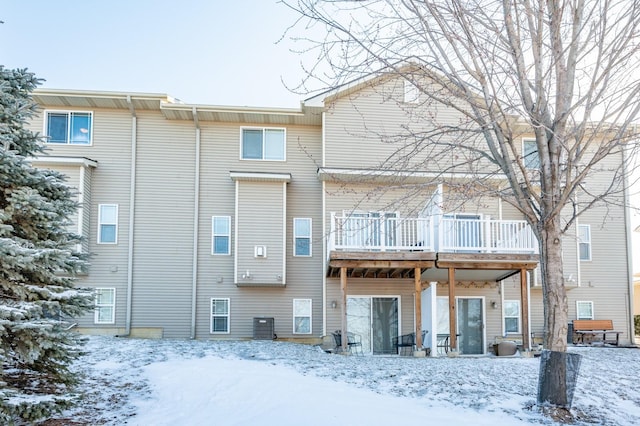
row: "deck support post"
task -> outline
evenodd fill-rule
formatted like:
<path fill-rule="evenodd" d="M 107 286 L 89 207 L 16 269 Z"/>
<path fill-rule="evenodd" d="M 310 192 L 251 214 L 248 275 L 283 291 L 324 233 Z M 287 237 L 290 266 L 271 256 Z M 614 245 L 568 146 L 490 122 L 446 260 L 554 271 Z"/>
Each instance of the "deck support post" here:
<path fill-rule="evenodd" d="M 346 352 L 348 348 L 347 325 L 347 267 L 341 267 L 340 270 L 341 296 L 342 301 L 341 306 L 341 343 L 342 351 Z"/>
<path fill-rule="evenodd" d="M 421 283 L 421 268 L 414 268 L 414 276 L 415 295 L 414 299 L 415 303 L 415 334 L 416 350 L 420 350 L 422 347 L 422 331 L 421 333 L 422 325 L 422 315 L 421 308 L 422 304 L 421 299 L 422 288 Z"/>
<path fill-rule="evenodd" d="M 520 271 L 520 279 L 521 301 L 521 316 L 522 320 L 523 342 L 523 348 L 526 352 L 531 349 L 531 343 L 530 341 L 531 337 L 529 321 L 529 302 L 528 291 L 527 274 L 527 270 L 523 268 Z"/>
<path fill-rule="evenodd" d="M 450 347 L 452 351 L 457 351 L 457 338 L 456 334 L 457 326 L 456 303 L 455 294 L 455 268 L 449 266 L 448 270 L 449 310 L 449 337 Z"/>

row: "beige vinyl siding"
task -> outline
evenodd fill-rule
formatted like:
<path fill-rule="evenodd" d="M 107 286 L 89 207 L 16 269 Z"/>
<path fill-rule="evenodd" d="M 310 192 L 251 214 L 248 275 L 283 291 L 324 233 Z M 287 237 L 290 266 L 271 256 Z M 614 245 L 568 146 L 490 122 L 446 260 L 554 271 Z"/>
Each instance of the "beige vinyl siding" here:
<path fill-rule="evenodd" d="M 81 206 L 83 218 L 81 233 L 84 238 L 82 245 L 82 252 L 89 253 L 91 234 L 91 213 L 92 209 L 91 196 L 92 180 L 93 168 L 87 167 L 84 171 L 84 184 L 82 189 L 81 187 L 83 201 Z"/>
<path fill-rule="evenodd" d="M 93 146 L 52 146 L 53 155 L 76 156 L 83 156 L 98 162 L 98 166 L 91 174 L 91 184 L 92 184 L 89 227 L 89 251 L 92 255 L 90 259 L 89 275 L 83 281 L 92 287 L 116 288 L 115 324 L 105 325 L 95 325 L 93 312 L 90 312 L 80 326 L 93 326 L 102 328 L 115 327 L 125 327 L 128 245 L 129 201 L 131 153 L 131 117 L 128 112 L 109 110 L 95 110 L 93 117 Z M 118 204 L 118 244 L 97 244 L 99 204 Z"/>
<path fill-rule="evenodd" d="M 404 93 L 403 79 L 388 79 L 379 85 L 366 87 L 357 92 L 342 97 L 329 103 L 325 115 L 325 167 L 354 168 L 370 168 L 384 163 L 387 169 L 406 169 L 407 164 L 397 163 L 392 160 L 407 156 L 413 164 L 424 161 L 431 156 L 431 148 L 417 152 L 412 150 L 412 145 L 404 149 L 404 144 L 411 144 L 414 139 L 412 133 L 425 130 L 429 131 L 444 124 L 460 125 L 461 115 L 453 110 L 430 102 L 419 106 L 404 104 L 402 101 Z M 433 162 L 426 162 L 419 168 L 425 170 L 434 166 Z"/>
<path fill-rule="evenodd" d="M 253 334 L 253 318 L 262 316 L 275 318 L 275 331 L 279 338 L 297 338 L 320 337 L 322 330 L 322 282 L 323 278 L 321 184 L 317 178 L 314 159 L 321 156 L 321 135 L 319 127 L 288 126 L 286 130 L 287 140 L 286 162 L 240 160 L 240 127 L 252 125 L 243 123 L 201 123 L 201 147 L 200 222 L 198 249 L 197 320 L 196 334 L 198 338 L 250 338 Z M 275 247 L 281 252 L 286 243 L 286 286 L 266 287 L 238 287 L 234 282 L 234 263 L 236 182 L 230 178 L 230 171 L 281 173 L 291 173 L 291 180 L 286 186 L 286 232 L 282 227 L 284 223 L 281 206 L 276 213 L 276 222 L 280 229 Z M 283 184 L 279 182 L 265 183 L 238 181 L 241 195 L 252 195 L 238 200 L 250 208 L 240 212 L 256 215 L 256 222 L 247 225 L 261 230 L 266 229 L 264 204 L 275 205 L 272 193 L 283 202 Z M 313 256 L 309 258 L 293 257 L 291 238 L 293 217 L 311 217 L 313 222 Z M 231 216 L 232 255 L 228 256 L 211 255 L 211 216 Z M 212 298 L 231 298 L 230 333 L 225 335 L 210 335 L 210 300 Z M 293 298 L 312 299 L 312 335 L 293 335 Z M 249 260 L 263 261 L 273 259 L 274 249 L 271 245 L 267 248 L 268 259 L 253 259 L 253 243 L 251 245 L 244 236 L 238 240 L 249 249 Z M 239 228 L 239 235 L 244 235 L 250 228 Z M 282 257 L 277 262 L 279 274 L 282 270 Z M 260 271 L 251 268 L 252 274 Z M 250 193 L 256 193 L 260 201 Z"/>
<path fill-rule="evenodd" d="M 87 236 L 84 246 L 91 254 L 88 275 L 80 276 L 78 282 L 79 286 L 110 288 L 116 288 L 116 310 L 115 324 L 103 325 L 95 325 L 92 311 L 78 319 L 79 326 L 105 328 L 124 327 L 125 315 L 127 272 L 129 191 L 130 173 L 131 115 L 126 111 L 99 109 L 93 110 L 93 142 L 92 146 L 82 145 L 47 144 L 47 154 L 51 156 L 78 157 L 85 157 L 98 162 L 98 166 L 95 170 L 85 169 L 85 187 L 77 189 L 85 191 L 83 234 Z M 118 245 L 97 245 L 97 226 L 98 204 L 118 204 L 119 211 L 118 224 Z M 79 183 L 79 166 L 70 168 L 64 166 L 70 177 L 69 183 L 76 188 Z M 43 133 L 43 107 L 41 111 L 30 124 L 31 129 Z M 78 109 L 65 109 L 73 112 Z M 87 112 L 92 109 L 80 109 Z M 60 107 L 55 110 L 66 110 Z"/>
<path fill-rule="evenodd" d="M 136 206 L 133 283 L 133 306 L 132 327 L 162 327 L 164 337 L 187 337 L 190 332 L 192 275 L 194 199 L 195 131 L 193 123 L 166 121 L 159 112 L 138 114 Z"/>
<path fill-rule="evenodd" d="M 250 285 L 269 284 L 279 285 L 284 283 L 284 243 L 286 238 L 284 225 L 286 210 L 286 184 L 279 182 L 263 182 L 237 181 L 237 190 L 238 216 L 235 222 L 237 239 L 235 243 L 237 256 L 237 283 Z M 267 256 L 257 257 L 254 251 L 259 249 L 264 249 Z M 244 278 L 245 273 L 251 275 Z"/>

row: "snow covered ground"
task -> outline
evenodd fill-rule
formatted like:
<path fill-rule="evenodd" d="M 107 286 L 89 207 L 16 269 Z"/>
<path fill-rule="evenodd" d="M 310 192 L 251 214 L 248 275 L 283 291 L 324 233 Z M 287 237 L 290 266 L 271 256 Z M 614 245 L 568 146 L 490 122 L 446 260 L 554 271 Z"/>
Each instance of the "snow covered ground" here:
<path fill-rule="evenodd" d="M 139 425 L 287 425 L 366 424 L 371 425 L 404 424 L 455 425 L 460 424 L 493 425 L 554 424 L 534 406 L 540 358 L 502 358 L 496 357 L 466 358 L 428 358 L 330 355 L 322 351 L 319 347 L 274 341 L 208 341 L 120 339 L 109 337 L 90 337 L 86 348 L 88 353 L 75 367 L 82 378 L 83 401 L 75 408 L 44 424 Z M 576 425 L 640 425 L 640 349 L 579 347 L 570 350 L 583 355 L 572 414 Z"/>

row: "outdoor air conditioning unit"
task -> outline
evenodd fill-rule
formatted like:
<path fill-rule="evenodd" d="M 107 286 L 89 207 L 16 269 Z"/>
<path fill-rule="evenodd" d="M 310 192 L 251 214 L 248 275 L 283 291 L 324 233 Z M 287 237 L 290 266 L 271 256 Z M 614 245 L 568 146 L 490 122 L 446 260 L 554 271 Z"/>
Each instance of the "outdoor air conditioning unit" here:
<path fill-rule="evenodd" d="M 270 317 L 254 317 L 253 320 L 253 338 L 257 340 L 273 340 L 276 336 L 274 330 L 274 318 Z"/>

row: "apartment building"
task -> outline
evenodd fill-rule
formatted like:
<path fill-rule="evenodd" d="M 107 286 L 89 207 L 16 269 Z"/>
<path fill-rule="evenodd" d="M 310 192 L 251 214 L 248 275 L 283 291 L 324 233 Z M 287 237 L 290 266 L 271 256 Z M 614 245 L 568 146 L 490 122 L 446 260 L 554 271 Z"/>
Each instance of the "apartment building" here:
<path fill-rule="evenodd" d="M 465 354 L 485 354 L 498 336 L 518 336 L 529 347 L 543 332 L 543 312 L 536 239 L 517 210 L 496 198 L 463 198 L 456 188 L 444 184 L 427 162 L 422 172 L 380 167 L 398 148 L 387 136 L 421 122 L 408 114 L 407 88 L 400 79 L 373 77 L 306 100 L 298 109 L 256 108 L 185 104 L 161 94 L 98 92 L 40 89 L 33 94 L 42 111 L 30 126 L 47 137 L 47 154 L 33 159 L 34 165 L 64 171 L 81 204 L 73 225 L 86 238 L 82 249 L 92 254 L 90 268 L 79 277 L 78 285 L 96 289 L 96 310 L 77 321 L 82 332 L 133 336 L 212 339 L 273 338 L 317 343 L 336 329 L 345 329 L 361 336 L 364 352 L 375 354 L 398 353 L 392 342 L 395 336 L 416 332 L 434 356 L 452 347 Z M 624 343 L 631 340 L 633 285 L 630 271 L 629 232 L 624 208 L 609 207 L 606 222 L 598 208 L 582 216 L 562 242 L 569 301 L 569 319 L 586 318 L 612 319 Z M 456 112 L 439 106 L 424 106 L 442 122 L 457 120 Z M 531 144 L 523 135 L 523 153 Z"/>

